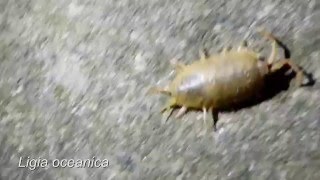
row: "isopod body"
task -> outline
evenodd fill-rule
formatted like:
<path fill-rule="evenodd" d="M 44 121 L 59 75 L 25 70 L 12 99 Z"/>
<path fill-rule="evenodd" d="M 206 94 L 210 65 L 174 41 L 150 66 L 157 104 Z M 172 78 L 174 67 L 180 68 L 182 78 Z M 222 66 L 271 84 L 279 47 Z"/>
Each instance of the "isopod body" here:
<path fill-rule="evenodd" d="M 208 110 L 212 112 L 216 123 L 215 116 L 220 109 L 231 108 L 236 105 L 244 102 L 256 97 L 261 92 L 265 85 L 265 77 L 270 74 L 278 70 L 285 65 L 289 65 L 296 74 L 296 85 L 299 86 L 302 84 L 303 76 L 302 70 L 290 59 L 284 59 L 276 60 L 277 52 L 277 45 L 279 45 L 279 40 L 270 33 L 264 30 L 258 31 L 272 41 L 272 50 L 267 60 L 259 54 L 241 44 L 237 49 L 228 50 L 225 48 L 221 53 L 213 55 L 206 56 L 204 52 L 200 50 L 200 59 L 192 63 L 187 65 L 177 62 L 171 63 L 175 66 L 176 72 L 176 76 L 169 85 L 163 88 L 157 87 L 151 88 L 150 92 L 162 93 L 171 97 L 161 112 L 171 110 L 170 115 L 174 107 L 178 106 L 180 109 L 176 116 L 177 118 L 183 115 L 189 109 L 201 109 L 203 112 L 203 118 L 205 121 Z M 216 127 L 214 122 L 214 129 Z"/>

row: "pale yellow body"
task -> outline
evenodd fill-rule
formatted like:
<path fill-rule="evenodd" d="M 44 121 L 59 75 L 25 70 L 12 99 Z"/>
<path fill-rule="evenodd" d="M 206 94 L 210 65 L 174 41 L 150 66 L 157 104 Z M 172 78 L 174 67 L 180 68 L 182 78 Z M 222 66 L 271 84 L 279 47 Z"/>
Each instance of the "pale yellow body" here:
<path fill-rule="evenodd" d="M 240 103 L 245 100 L 251 98 L 257 94 L 263 86 L 263 81 L 265 70 L 262 64 L 254 53 L 245 50 L 239 52 L 235 51 L 208 57 L 205 61 L 197 61 L 190 65 L 184 67 L 177 75 L 169 86 L 169 90 L 174 98 L 177 105 L 181 106 L 185 106 L 189 108 L 198 108 L 202 109 L 204 107 L 208 109 L 211 108 L 216 109 L 223 108 L 227 108 L 237 103 Z"/>
<path fill-rule="evenodd" d="M 175 105 L 181 107 L 176 117 L 179 117 L 185 113 L 187 109 L 202 109 L 204 114 L 202 118 L 206 119 L 207 111 L 212 111 L 214 116 L 220 109 L 231 108 L 235 105 L 251 99 L 258 95 L 264 87 L 264 80 L 265 76 L 279 69 L 284 65 L 289 65 L 296 73 L 297 81 L 296 85 L 300 86 L 302 83 L 303 74 L 299 67 L 290 60 L 286 59 L 276 60 L 277 52 L 276 46 L 279 41 L 270 33 L 262 30 L 259 32 L 272 41 L 272 51 L 268 59 L 264 60 L 256 53 L 243 46 L 235 50 L 227 51 L 225 48 L 222 53 L 206 57 L 202 51 L 200 53 L 200 59 L 188 65 L 178 63 L 174 63 L 176 70 L 176 76 L 170 84 L 165 88 L 152 88 L 150 92 L 157 92 L 169 95 L 171 97 L 162 111 L 172 110 Z"/>

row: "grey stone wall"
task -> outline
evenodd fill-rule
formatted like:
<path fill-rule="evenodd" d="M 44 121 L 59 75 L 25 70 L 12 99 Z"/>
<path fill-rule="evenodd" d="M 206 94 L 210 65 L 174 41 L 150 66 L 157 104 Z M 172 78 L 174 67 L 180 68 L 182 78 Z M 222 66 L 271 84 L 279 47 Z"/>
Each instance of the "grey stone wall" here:
<path fill-rule="evenodd" d="M 256 179 L 296 179 L 313 180 L 320 179 L 320 95 L 318 82 L 312 86 L 284 91 L 274 97 L 255 106 L 242 109 L 238 111 L 219 114 L 218 131 L 200 137 L 204 122 L 196 119 L 202 112 L 190 112 L 180 120 L 170 119 L 165 123 L 159 111 L 167 98 L 160 96 L 145 96 L 145 92 L 153 85 L 165 85 L 173 76 L 169 60 L 175 57 L 180 58 L 182 62 L 189 63 L 198 58 L 198 49 L 205 47 L 211 53 L 217 53 L 223 46 L 231 45 L 237 46 L 242 39 L 247 39 L 251 48 L 262 50 L 267 56 L 271 45 L 255 33 L 255 28 L 262 25 L 277 35 L 291 50 L 293 60 L 313 74 L 315 80 L 320 78 L 320 4 L 319 0 L 299 1 L 269 0 L 232 0 L 228 1 L 212 0 L 103 0 L 75 0 L 71 1 L 57 0 L 1 0 L 0 5 L 0 167 L 1 179 L 181 179 Z M 109 167 L 105 168 L 46 168 L 38 167 L 32 171 L 28 168 L 18 168 L 19 158 L 44 159 L 49 160 L 60 159 L 90 159 L 94 156 L 98 159 L 109 159 Z"/>

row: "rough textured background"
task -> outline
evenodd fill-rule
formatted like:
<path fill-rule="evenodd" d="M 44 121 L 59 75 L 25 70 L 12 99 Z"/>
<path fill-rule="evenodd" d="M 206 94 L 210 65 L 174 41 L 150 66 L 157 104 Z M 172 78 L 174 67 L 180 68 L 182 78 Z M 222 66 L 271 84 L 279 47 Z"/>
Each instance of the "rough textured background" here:
<path fill-rule="evenodd" d="M 153 85 L 164 85 L 172 76 L 172 69 L 168 61 L 175 56 L 188 64 L 198 57 L 198 50 L 204 46 L 211 53 L 217 52 L 225 45 L 236 45 L 246 37 L 252 47 L 264 47 L 269 53 L 270 44 L 261 39 L 255 32 L 255 27 L 263 25 L 280 37 L 291 48 L 293 60 L 313 74 L 315 79 L 320 79 L 320 0 L 295 1 L 283 0 L 232 0 L 228 1 L 214 0 L 80 0 L 0 0 L 0 144 L 0 167 L 1 179 L 157 179 L 295 179 L 313 180 L 320 179 L 320 87 L 318 83 L 313 86 L 281 92 L 275 97 L 256 106 L 229 113 L 221 113 L 217 132 L 204 136 L 200 136 L 203 126 L 202 121 L 196 119 L 200 112 L 190 112 L 180 120 L 169 119 L 165 124 L 159 110 L 167 98 L 159 96 L 145 96 L 146 90 Z M 18 168 L 19 157 L 28 157 L 32 158 L 63 159 L 96 157 L 109 159 L 110 165 L 107 169 L 97 168 L 80 169 L 74 168 L 38 168 L 32 172 L 26 168 Z"/>

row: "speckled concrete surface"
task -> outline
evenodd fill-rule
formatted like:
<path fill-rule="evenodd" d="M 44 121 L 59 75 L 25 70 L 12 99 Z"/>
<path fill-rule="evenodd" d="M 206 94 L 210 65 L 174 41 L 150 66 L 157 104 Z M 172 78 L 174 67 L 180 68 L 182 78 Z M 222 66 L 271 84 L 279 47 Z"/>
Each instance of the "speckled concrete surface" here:
<path fill-rule="evenodd" d="M 273 0 L 232 0 L 228 1 L 158 0 L 74 0 L 70 1 L 58 0 L 1 0 L 0 5 L 0 143 L 0 167 L 1 179 L 169 179 L 245 179 L 296 179 L 313 180 L 320 179 L 320 87 L 317 82 L 312 86 L 282 92 L 271 99 L 255 106 L 228 113 L 221 113 L 217 132 L 213 132 L 206 136 L 198 136 L 203 128 L 202 121 L 196 119 L 200 112 L 190 112 L 180 120 L 169 119 L 165 124 L 159 110 L 167 98 L 160 96 L 144 96 L 149 86 L 166 84 L 172 76 L 172 69 L 168 61 L 175 56 L 187 64 L 198 57 L 198 50 L 204 46 L 211 53 L 217 52 L 225 45 L 234 45 L 246 38 L 252 47 L 264 47 L 267 51 L 270 45 L 255 34 L 255 27 L 263 25 L 280 37 L 288 46 L 292 52 L 292 59 L 314 75 L 315 80 L 320 79 L 320 0 L 295 1 Z M 95 157 L 109 160 L 109 168 L 38 168 L 32 171 L 27 168 L 18 168 L 19 157 L 55 159 L 82 159 Z"/>

